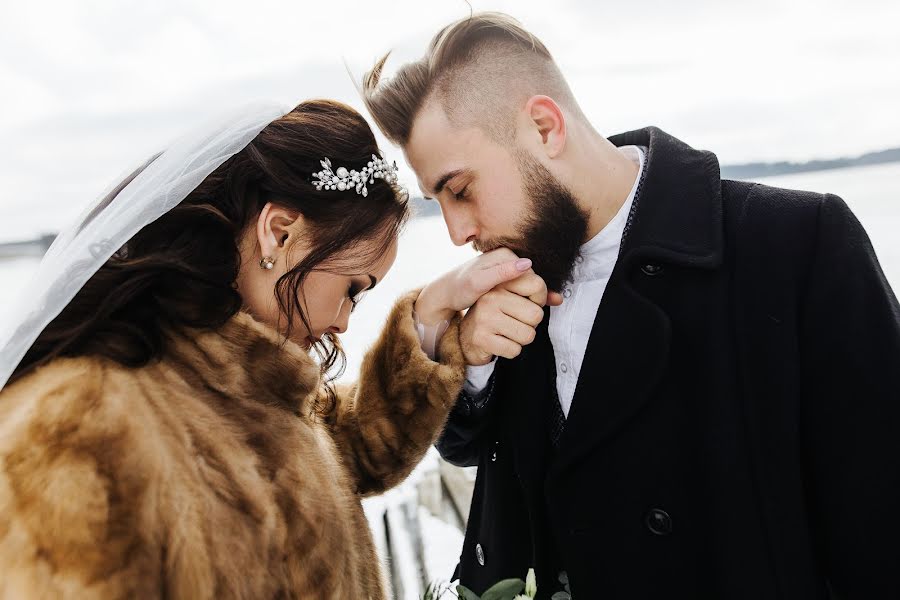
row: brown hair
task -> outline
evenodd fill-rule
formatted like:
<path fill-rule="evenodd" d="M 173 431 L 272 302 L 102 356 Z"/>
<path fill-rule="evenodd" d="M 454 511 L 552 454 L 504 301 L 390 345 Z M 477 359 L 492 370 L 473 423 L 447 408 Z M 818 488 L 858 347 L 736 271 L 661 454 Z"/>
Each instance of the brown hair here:
<path fill-rule="evenodd" d="M 507 140 L 511 124 L 502 117 L 510 114 L 515 102 L 537 94 L 546 94 L 576 110 L 574 99 L 562 75 L 545 45 L 510 16 L 496 12 L 481 12 L 450 24 L 438 32 L 431 41 L 425 55 L 416 61 L 403 65 L 394 77 L 380 85 L 384 67 L 390 53 L 381 58 L 364 77 L 362 89 L 363 100 L 378 126 L 389 140 L 398 145 L 405 145 L 409 140 L 414 120 L 421 109 L 432 98 L 436 98 L 454 123 L 473 122 L 481 126 L 496 139 Z"/>
<path fill-rule="evenodd" d="M 277 281 L 275 292 L 288 332 L 296 314 L 308 326 L 301 302 L 303 281 L 313 269 L 329 269 L 328 261 L 356 241 L 373 240 L 361 261 L 374 260 L 388 249 L 410 214 L 406 194 L 380 179 L 368 185 L 367 198 L 349 191 L 318 191 L 311 181 L 311 174 L 321 169 L 319 161 L 327 156 L 337 165 L 365 165 L 380 149 L 366 120 L 351 107 L 328 99 L 304 102 L 263 129 L 245 148 L 228 159 L 173 209 L 137 233 L 94 274 L 61 313 L 43 331 L 14 371 L 10 382 L 59 356 L 92 355 L 107 357 L 127 366 L 140 366 L 160 356 L 166 348 L 165 328 L 217 328 L 239 311 L 244 303 L 236 287 L 241 258 L 238 245 L 242 234 L 268 201 L 301 214 L 310 228 L 311 252 Z M 328 336 L 316 346 L 325 372 L 345 360 L 336 337 Z"/>

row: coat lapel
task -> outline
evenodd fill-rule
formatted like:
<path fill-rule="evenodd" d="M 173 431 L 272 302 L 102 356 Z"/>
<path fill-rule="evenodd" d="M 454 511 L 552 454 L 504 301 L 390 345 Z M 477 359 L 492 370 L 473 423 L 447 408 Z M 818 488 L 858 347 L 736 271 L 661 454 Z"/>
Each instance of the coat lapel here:
<path fill-rule="evenodd" d="M 625 280 L 621 269 L 611 280 L 596 316 L 572 404 L 560 442 L 553 472 L 558 473 L 625 424 L 648 399 L 667 365 L 671 332 L 669 319 L 659 307 L 634 290 Z"/>
<path fill-rule="evenodd" d="M 672 328 L 664 304 L 653 298 L 652 279 L 641 270 L 646 265 L 712 269 L 721 265 L 723 244 L 721 188 L 717 158 L 712 153 L 695 150 L 655 127 L 610 138 L 618 146 L 633 144 L 648 147 L 642 188 L 634 208 L 631 227 L 595 318 L 571 408 L 549 477 L 561 475 L 581 457 L 625 425 L 648 400 L 667 367 Z M 634 283 L 643 277 L 649 279 L 638 288 Z"/>
<path fill-rule="evenodd" d="M 546 393 L 555 383 L 548 368 L 553 359 L 553 352 L 548 333 L 549 310 L 545 308 L 545 317 L 537 329 L 534 342 L 524 348 L 518 360 L 508 362 L 512 367 L 510 375 L 515 384 L 516 392 L 506 397 L 513 403 L 505 408 L 512 417 L 504 420 L 508 427 L 506 438 L 512 442 L 516 469 L 526 493 L 537 498 L 542 492 L 542 484 L 548 460 L 546 441 L 548 437 L 547 426 Z"/>

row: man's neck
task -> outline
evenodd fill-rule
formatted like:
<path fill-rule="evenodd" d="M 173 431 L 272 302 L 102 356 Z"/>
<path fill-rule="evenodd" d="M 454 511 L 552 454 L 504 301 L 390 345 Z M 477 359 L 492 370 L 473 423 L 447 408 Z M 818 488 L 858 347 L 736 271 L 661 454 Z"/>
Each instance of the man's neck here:
<path fill-rule="evenodd" d="M 583 148 L 578 148 L 577 161 L 574 170 L 576 176 L 570 186 L 581 206 L 589 212 L 588 230 L 586 241 L 597 235 L 613 218 L 621 208 L 628 197 L 640 172 L 640 167 L 627 155 L 604 138 L 595 132 L 585 138 Z"/>

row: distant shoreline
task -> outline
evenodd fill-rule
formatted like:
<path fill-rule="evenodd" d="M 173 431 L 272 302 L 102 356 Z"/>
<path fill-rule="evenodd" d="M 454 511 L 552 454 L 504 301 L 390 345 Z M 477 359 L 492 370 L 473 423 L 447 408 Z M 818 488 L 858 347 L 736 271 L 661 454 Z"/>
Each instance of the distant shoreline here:
<path fill-rule="evenodd" d="M 900 148 L 893 148 L 864 154 L 857 157 L 807 161 L 798 163 L 785 161 L 773 162 L 756 162 L 721 166 L 721 175 L 722 179 L 732 179 L 745 180 L 784 175 L 832 170 L 862 166 L 886 164 L 900 162 Z M 7 259 L 28 256 L 42 256 L 54 238 L 55 234 L 46 234 L 35 239 L 19 240 L 0 240 L 0 263 Z M 432 217 L 441 215 L 440 207 L 437 201 L 426 200 L 420 196 L 410 197 L 414 217 Z"/>
<path fill-rule="evenodd" d="M 753 179 L 772 176 L 840 169 L 850 167 L 874 165 L 900 162 L 900 148 L 894 148 L 868 153 L 857 157 L 807 161 L 800 163 L 783 161 L 775 162 L 757 162 L 732 165 L 725 165 L 721 167 L 721 176 L 725 179 Z"/>
<path fill-rule="evenodd" d="M 779 161 L 775 162 L 756 162 L 721 166 L 721 175 L 722 179 L 736 179 L 741 180 L 754 179 L 775 176 L 831 170 L 862 166 L 885 164 L 900 162 L 900 148 L 893 148 L 864 154 L 856 157 L 798 162 Z M 437 201 L 426 200 L 421 197 L 412 197 L 411 202 L 414 208 L 415 217 L 439 216 L 441 212 Z"/>

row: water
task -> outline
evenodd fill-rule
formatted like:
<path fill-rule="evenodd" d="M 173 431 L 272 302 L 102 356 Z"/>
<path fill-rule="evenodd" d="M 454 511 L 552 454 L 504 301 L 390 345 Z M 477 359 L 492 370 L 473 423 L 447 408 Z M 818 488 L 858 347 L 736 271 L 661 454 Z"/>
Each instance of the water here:
<path fill-rule="evenodd" d="M 470 247 L 457 248 L 452 245 L 440 216 L 412 220 L 401 240 L 397 261 L 388 276 L 361 303 L 351 319 L 349 331 L 342 337 L 349 362 L 345 379 L 355 377 L 366 349 L 375 341 L 393 301 L 403 292 L 423 285 L 437 275 L 474 256 Z M 759 180 L 770 185 L 837 194 L 845 200 L 866 228 L 888 279 L 897 290 L 900 284 L 900 163 L 774 177 Z M 78 214 L 77 210 L 66 213 L 38 214 L 32 210 L 19 215 L 6 216 L 0 223 L 0 239 L 19 239 L 37 235 L 60 226 Z M 13 261 L 0 261 L 0 328 L 4 323 L 6 306 L 22 291 L 36 263 L 35 259 L 17 259 Z"/>

